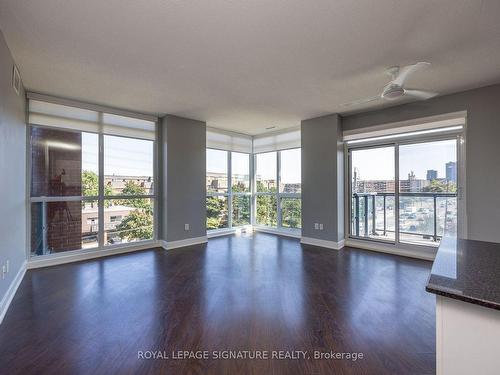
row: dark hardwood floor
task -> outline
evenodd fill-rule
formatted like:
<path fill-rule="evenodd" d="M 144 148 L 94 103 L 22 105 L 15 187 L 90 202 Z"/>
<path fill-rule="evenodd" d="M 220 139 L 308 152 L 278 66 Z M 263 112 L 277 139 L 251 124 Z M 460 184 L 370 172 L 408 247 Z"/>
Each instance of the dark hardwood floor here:
<path fill-rule="evenodd" d="M 211 239 L 207 245 L 168 251 L 157 249 L 28 271 L 0 328 L 0 373 L 5 374 L 270 374 L 430 374 L 435 373 L 435 296 L 424 291 L 431 266 L 429 262 L 348 248 L 338 251 L 299 245 L 299 240 L 260 233 L 254 235 L 228 236 Z M 356 360 L 272 359 L 243 360 L 149 359 L 138 358 L 140 352 L 152 351 L 205 350 L 241 350 L 278 351 L 305 351 L 312 357 L 313 351 L 362 352 L 365 358 Z"/>

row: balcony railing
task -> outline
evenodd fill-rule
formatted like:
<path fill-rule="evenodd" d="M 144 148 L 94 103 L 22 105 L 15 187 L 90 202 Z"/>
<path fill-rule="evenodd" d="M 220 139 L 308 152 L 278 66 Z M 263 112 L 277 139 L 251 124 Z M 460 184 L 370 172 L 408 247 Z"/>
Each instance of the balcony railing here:
<path fill-rule="evenodd" d="M 425 240 L 437 243 L 442 236 L 439 229 L 444 230 L 447 225 L 456 218 L 456 204 L 448 206 L 448 199 L 444 203 L 443 228 L 438 228 L 438 201 L 442 198 L 456 198 L 457 194 L 453 192 L 399 192 L 399 198 L 400 202 L 399 207 L 399 216 L 395 209 L 395 193 L 354 193 L 352 196 L 352 232 L 357 237 L 391 237 L 390 234 L 396 233 L 396 221 L 399 217 L 400 234 L 411 236 L 420 236 Z M 416 227 L 410 230 L 406 230 L 402 228 L 406 222 L 413 222 L 418 221 L 425 222 L 430 215 L 432 212 L 432 226 L 430 230 L 418 231 L 416 225 L 411 225 L 410 228 Z M 387 214 L 391 205 L 387 203 L 392 199 L 392 212 L 394 216 L 394 229 L 389 225 Z M 457 223 L 452 223 L 455 227 Z M 380 209 L 380 202 L 382 206 Z"/>

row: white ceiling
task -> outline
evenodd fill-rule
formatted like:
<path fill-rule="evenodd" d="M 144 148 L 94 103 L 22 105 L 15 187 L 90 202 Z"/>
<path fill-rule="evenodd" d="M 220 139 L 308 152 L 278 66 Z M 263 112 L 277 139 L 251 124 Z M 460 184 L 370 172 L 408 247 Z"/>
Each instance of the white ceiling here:
<path fill-rule="evenodd" d="M 300 120 L 330 113 L 347 111 L 342 103 L 378 94 L 388 78 L 383 74 L 385 67 L 424 61 L 432 62 L 431 68 L 414 74 L 407 85 L 445 93 L 449 93 L 500 82 L 500 0 L 313 0 L 256 0 L 250 1 L 208 0 L 84 0 L 0 0 L 0 26 L 18 65 L 25 85 L 30 90 L 148 113 L 161 114 L 168 113 L 206 121 L 212 126 L 253 134 L 263 133 L 270 126 L 281 128 L 299 125 Z M 376 108 L 380 102 L 348 109 L 358 111 Z"/>

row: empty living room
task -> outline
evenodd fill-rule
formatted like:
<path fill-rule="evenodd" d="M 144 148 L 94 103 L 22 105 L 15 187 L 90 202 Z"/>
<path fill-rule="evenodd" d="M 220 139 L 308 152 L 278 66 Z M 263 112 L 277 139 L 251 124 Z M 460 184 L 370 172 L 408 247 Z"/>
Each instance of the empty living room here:
<path fill-rule="evenodd" d="M 0 0 L 0 375 L 223 374 L 496 375 L 500 373 L 500 23 L 500 0 L 105 0 Z"/>

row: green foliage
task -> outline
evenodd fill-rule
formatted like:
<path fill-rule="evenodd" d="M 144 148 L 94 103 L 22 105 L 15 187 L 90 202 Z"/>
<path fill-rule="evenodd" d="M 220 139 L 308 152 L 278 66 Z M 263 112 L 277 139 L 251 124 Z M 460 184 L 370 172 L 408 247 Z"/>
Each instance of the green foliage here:
<path fill-rule="evenodd" d="M 98 196 L 99 192 L 98 185 L 98 177 L 96 173 L 92 171 L 84 170 L 82 173 L 82 192 L 83 196 Z"/>
<path fill-rule="evenodd" d="M 456 186 L 454 183 L 450 181 L 432 180 L 429 186 L 424 187 L 421 191 L 428 192 L 456 192 Z"/>
<path fill-rule="evenodd" d="M 271 187 L 269 188 L 265 186 L 262 182 L 263 181 L 257 181 L 257 192 L 273 192 L 273 193 L 277 192 L 277 191 L 276 187 Z"/>
<path fill-rule="evenodd" d="M 92 196 L 98 196 L 99 192 L 98 181 L 98 175 L 92 171 L 84 170 L 82 173 L 82 195 L 87 197 Z M 112 190 L 111 186 L 104 186 L 104 196 L 108 196 L 112 195 Z M 110 207 L 112 203 L 108 200 L 109 201 L 105 201 L 105 207 Z"/>
<path fill-rule="evenodd" d="M 282 224 L 284 227 L 295 228 L 301 228 L 301 200 L 292 198 L 283 198 L 282 201 L 282 208 L 281 206 L 282 214 Z"/>
<path fill-rule="evenodd" d="M 116 227 L 116 229 L 120 238 L 130 241 L 135 240 L 142 240 L 149 239 L 153 238 L 153 218 L 152 209 L 137 209 L 133 211 L 123 219 L 121 223 Z"/>
<path fill-rule="evenodd" d="M 214 196 L 206 196 L 207 221 L 207 229 L 217 229 L 227 227 L 227 212 L 228 208 L 226 199 L 220 199 Z"/>
<path fill-rule="evenodd" d="M 118 232 L 119 237 L 128 241 L 149 239 L 153 238 L 153 208 L 149 198 L 133 198 L 131 199 L 124 199 L 116 200 L 116 203 L 124 206 L 137 208 L 127 215 L 116 228 Z M 146 189 L 133 181 L 127 181 L 120 195 L 127 196 L 142 195 L 146 195 Z"/>
<path fill-rule="evenodd" d="M 232 225 L 235 226 L 250 225 L 250 197 L 247 195 L 243 196 L 233 196 L 233 202 L 232 206 L 233 214 L 233 220 Z"/>
<path fill-rule="evenodd" d="M 257 195 L 256 202 L 257 200 L 257 216 L 256 220 L 257 224 L 271 226 L 277 226 L 277 200 L 275 195 Z"/>
<path fill-rule="evenodd" d="M 133 181 L 127 181 L 120 195 L 127 196 L 142 195 L 146 195 L 146 189 Z M 137 198 L 133 199 L 129 199 L 119 200 L 119 204 L 126 206 L 130 206 L 138 208 L 142 208 L 146 209 L 151 206 L 149 199 L 145 198 Z"/>
<path fill-rule="evenodd" d="M 236 184 L 232 185 L 232 192 L 235 193 L 245 192 L 249 192 L 249 190 L 242 181 L 238 181 Z"/>

